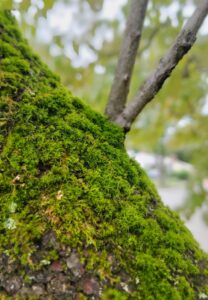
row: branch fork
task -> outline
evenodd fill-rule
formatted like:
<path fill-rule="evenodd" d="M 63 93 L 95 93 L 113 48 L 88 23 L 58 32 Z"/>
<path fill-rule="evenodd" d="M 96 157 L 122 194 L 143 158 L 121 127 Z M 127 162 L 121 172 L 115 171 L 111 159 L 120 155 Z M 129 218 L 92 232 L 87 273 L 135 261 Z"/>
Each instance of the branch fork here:
<path fill-rule="evenodd" d="M 170 76 L 173 70 L 184 56 L 191 48 L 196 40 L 196 35 L 208 13 L 208 0 L 201 0 L 199 4 L 192 15 L 188 20 L 176 38 L 173 44 L 167 52 L 159 62 L 156 68 L 145 81 L 138 90 L 136 94 L 127 106 L 126 105 L 133 68 L 134 66 L 142 32 L 144 20 L 147 8 L 148 0 L 132 0 L 125 33 L 122 45 L 115 76 L 105 113 L 109 118 L 109 119 L 117 124 L 125 130 L 125 132 L 129 131 L 134 121 L 148 103 L 153 100 L 155 96 L 159 91 L 168 77 Z M 135 28 L 137 28 L 136 33 L 135 35 Z"/>

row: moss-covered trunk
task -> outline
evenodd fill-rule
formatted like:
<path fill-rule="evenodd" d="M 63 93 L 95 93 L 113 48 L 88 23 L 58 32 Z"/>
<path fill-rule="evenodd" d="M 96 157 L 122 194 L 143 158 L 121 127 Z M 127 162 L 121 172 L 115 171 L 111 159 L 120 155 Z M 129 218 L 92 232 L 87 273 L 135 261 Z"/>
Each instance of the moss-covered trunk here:
<path fill-rule="evenodd" d="M 154 187 L 138 164 L 129 158 L 123 147 L 123 134 L 121 130 L 93 111 L 72 95 L 62 86 L 59 80 L 31 51 L 27 43 L 22 37 L 13 18 L 8 12 L 0 12 L 0 299 L 77 299 L 194 299 L 205 299 L 208 292 L 207 288 L 208 280 L 207 258 L 177 215 L 169 210 L 162 204 Z"/>

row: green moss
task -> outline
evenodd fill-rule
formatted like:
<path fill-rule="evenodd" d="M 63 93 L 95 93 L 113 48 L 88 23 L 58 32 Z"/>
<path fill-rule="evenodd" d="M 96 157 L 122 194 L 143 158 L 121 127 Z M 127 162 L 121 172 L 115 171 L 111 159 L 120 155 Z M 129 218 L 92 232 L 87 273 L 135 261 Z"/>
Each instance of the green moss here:
<path fill-rule="evenodd" d="M 138 164 L 129 158 L 123 147 L 124 135 L 122 131 L 102 116 L 94 112 L 64 88 L 57 77 L 33 54 L 17 29 L 14 21 L 9 13 L 0 12 L 0 165 L 0 253 L 6 253 L 15 259 L 20 258 L 22 267 L 29 264 L 29 258 L 36 250 L 36 244 L 48 229 L 52 229 L 63 244 L 78 249 L 89 270 L 96 270 L 98 277 L 103 281 L 106 277 L 111 288 L 104 292 L 102 299 L 198 299 L 199 293 L 207 293 L 207 267 L 201 269 L 201 262 L 207 265 L 207 258 L 177 215 L 163 206 L 154 187 Z M 133 286 L 131 293 L 122 288 L 121 270 L 125 270 L 128 275 L 127 290 L 129 286 Z M 58 254 L 52 251 L 42 258 L 48 261 L 56 259 Z M 200 283 L 201 276 L 206 279 Z M 41 264 L 33 267 L 41 268 Z M 109 256 L 114 259 L 109 261 Z"/>

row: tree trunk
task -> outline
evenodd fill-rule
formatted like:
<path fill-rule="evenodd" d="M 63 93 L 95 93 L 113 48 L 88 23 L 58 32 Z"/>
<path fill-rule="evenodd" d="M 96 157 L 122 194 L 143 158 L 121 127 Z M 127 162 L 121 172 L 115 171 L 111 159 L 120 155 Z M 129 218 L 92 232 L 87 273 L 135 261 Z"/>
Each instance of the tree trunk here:
<path fill-rule="evenodd" d="M 18 30 L 15 21 L 8 12 L 0 12 L 0 155 L 0 299 L 159 299 L 198 299 L 205 297 L 208 279 L 207 258 L 177 215 L 163 205 L 153 185 L 138 165 L 128 157 L 123 147 L 124 132 L 100 115 L 92 111 L 63 87 L 57 77 L 32 52 Z"/>

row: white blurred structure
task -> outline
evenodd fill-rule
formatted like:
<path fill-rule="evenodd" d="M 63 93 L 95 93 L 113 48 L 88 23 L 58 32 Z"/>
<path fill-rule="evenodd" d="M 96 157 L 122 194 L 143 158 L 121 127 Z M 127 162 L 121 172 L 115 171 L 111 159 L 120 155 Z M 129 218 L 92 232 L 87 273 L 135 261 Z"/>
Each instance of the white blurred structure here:
<path fill-rule="evenodd" d="M 182 161 L 178 159 L 174 156 L 163 156 L 152 153 L 144 152 L 135 152 L 130 150 L 128 152 L 131 157 L 135 159 L 148 174 L 151 178 L 156 179 L 160 177 L 161 173 L 161 164 L 162 166 L 163 172 L 168 176 L 170 175 L 179 173 L 184 172 L 190 175 L 193 171 L 193 166 L 190 164 Z"/>

